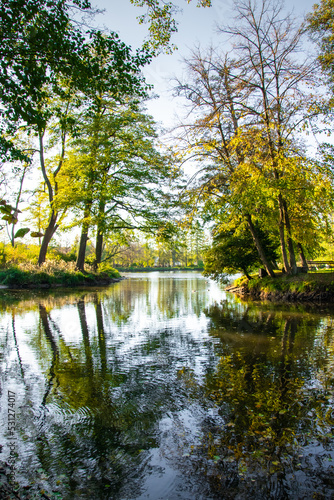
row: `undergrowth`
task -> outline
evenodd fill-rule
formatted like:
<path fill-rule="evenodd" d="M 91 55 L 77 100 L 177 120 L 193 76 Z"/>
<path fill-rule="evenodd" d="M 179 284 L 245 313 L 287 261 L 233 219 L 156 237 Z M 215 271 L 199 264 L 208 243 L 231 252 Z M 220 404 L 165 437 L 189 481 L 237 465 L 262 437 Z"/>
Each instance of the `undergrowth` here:
<path fill-rule="evenodd" d="M 282 274 L 278 275 L 274 278 L 268 277 L 260 278 L 257 276 L 252 276 L 252 280 L 248 280 L 244 275 L 233 282 L 235 286 L 247 288 L 250 293 L 289 293 L 287 292 L 296 293 L 329 292 L 334 294 L 334 273 L 330 273 L 326 272 L 322 273 L 318 272 L 312 273 L 300 274 L 292 276 Z"/>
<path fill-rule="evenodd" d="M 22 262 L 8 268 L 0 270 L 0 285 L 24 287 L 25 286 L 40 286 L 38 285 L 49 286 L 55 285 L 62 286 L 75 286 L 88 284 L 120 278 L 119 272 L 110 266 L 106 266 L 95 273 L 92 268 L 87 266 L 87 271 L 84 273 L 75 269 L 75 264 L 72 262 L 66 262 L 57 260 L 45 262 L 42 266 L 29 262 Z"/>

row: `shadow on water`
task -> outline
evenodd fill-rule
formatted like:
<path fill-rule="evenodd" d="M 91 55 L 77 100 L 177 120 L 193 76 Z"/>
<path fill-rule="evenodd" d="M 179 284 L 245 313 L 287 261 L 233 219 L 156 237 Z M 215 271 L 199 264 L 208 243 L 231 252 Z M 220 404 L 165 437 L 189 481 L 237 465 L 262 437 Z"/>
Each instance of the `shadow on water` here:
<path fill-rule="evenodd" d="M 194 273 L 162 274 L 136 275 L 105 290 L 24 294 L 11 301 L 9 293 L 0 303 L 0 322 L 2 409 L 7 388 L 17 394 L 17 478 L 21 498 L 39 498 L 42 493 L 51 499 L 159 499 L 330 498 L 334 495 L 333 450 L 333 314 L 329 311 L 300 306 L 246 303 L 227 295 L 215 284 Z M 0 443 L 5 444 L 8 437 L 3 425 L 0 436 Z M 4 445 L 3 461 L 8 451 Z"/>

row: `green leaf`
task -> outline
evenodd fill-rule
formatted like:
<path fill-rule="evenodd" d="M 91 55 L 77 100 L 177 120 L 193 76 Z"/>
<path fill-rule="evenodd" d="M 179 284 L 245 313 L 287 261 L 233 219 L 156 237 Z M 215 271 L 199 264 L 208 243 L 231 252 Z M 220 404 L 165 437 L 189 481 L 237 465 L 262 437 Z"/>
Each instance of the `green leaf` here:
<path fill-rule="evenodd" d="M 14 238 L 19 238 L 24 237 L 28 232 L 29 234 L 30 229 L 28 228 L 21 228 L 15 233 Z"/>

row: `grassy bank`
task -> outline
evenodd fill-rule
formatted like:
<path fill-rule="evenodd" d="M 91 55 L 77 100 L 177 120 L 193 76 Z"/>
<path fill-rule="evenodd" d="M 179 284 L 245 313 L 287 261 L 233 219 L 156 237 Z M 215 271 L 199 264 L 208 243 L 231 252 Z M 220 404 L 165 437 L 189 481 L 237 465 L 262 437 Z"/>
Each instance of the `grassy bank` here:
<path fill-rule="evenodd" d="M 254 277 L 250 280 L 244 277 L 240 278 L 234 282 L 234 287 L 228 287 L 228 290 L 233 291 L 242 295 L 248 295 L 255 299 L 286 300 L 334 300 L 334 272 L 311 272 L 304 274 L 300 274 L 296 276 L 289 276 L 282 274 L 278 275 L 274 278 L 268 277 L 262 278 Z"/>
<path fill-rule="evenodd" d="M 87 272 L 83 273 L 75 269 L 74 263 L 68 263 L 60 261 L 49 261 L 41 266 L 33 264 L 20 264 L 4 269 L 0 269 L 0 285 L 12 288 L 39 288 L 66 287 L 102 285 L 107 285 L 117 280 L 121 279 L 120 273 L 113 268 L 109 267 L 102 268 L 99 272 L 95 272 L 91 269 L 87 268 Z"/>

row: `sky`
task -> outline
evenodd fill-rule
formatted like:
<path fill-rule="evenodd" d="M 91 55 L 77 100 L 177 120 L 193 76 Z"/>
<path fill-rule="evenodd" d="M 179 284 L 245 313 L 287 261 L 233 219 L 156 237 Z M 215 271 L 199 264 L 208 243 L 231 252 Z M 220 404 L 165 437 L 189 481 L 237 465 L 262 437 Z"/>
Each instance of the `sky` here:
<path fill-rule="evenodd" d="M 183 70 L 182 60 L 188 58 L 192 48 L 199 46 L 204 49 L 211 45 L 220 46 L 226 43 L 217 32 L 217 25 L 229 23 L 233 18 L 232 0 L 212 0 L 212 8 L 197 8 L 195 0 L 188 4 L 186 0 L 172 0 L 180 9 L 176 17 L 178 24 L 178 33 L 173 35 L 172 42 L 179 48 L 171 55 L 160 55 L 149 65 L 144 68 L 143 72 L 148 83 L 154 85 L 154 91 L 159 97 L 147 103 L 148 111 L 158 123 L 167 128 L 172 127 L 177 121 L 177 115 L 182 115 L 182 101 L 172 97 L 172 80 L 174 76 L 182 78 Z M 97 16 L 95 21 L 99 27 L 105 27 L 118 33 L 123 41 L 135 49 L 140 47 L 147 33 L 147 27 L 138 24 L 136 17 L 146 11 L 142 8 L 134 7 L 129 0 L 92 0 L 92 4 L 100 9 L 104 9 L 104 13 Z M 314 0 L 291 0 L 285 3 L 288 11 L 301 18 L 313 9 Z"/>

